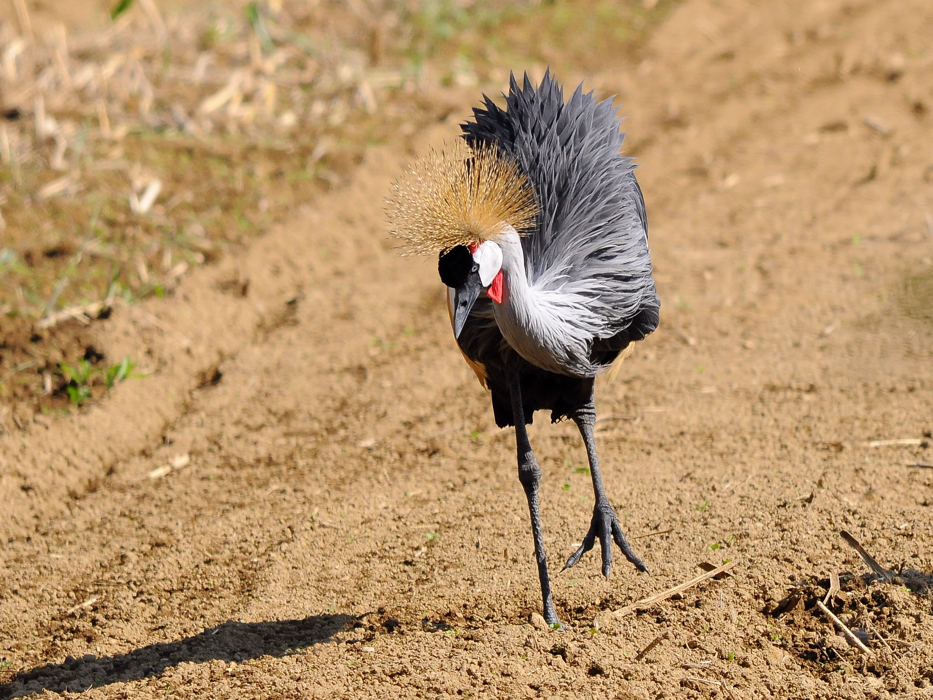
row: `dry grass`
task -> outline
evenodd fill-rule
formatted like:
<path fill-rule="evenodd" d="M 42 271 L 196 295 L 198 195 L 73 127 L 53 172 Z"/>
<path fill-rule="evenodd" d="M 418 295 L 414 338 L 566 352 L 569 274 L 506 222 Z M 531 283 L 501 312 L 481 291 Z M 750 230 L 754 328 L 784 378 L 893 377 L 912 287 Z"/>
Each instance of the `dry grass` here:
<path fill-rule="evenodd" d="M 128 12 L 105 33 L 70 37 L 63 28 L 44 43 L 32 42 L 8 25 L 0 27 L 0 92 L 4 97 L 5 119 L 0 124 L 0 158 L 2 162 L 2 206 L 7 245 L 0 257 L 6 273 L 2 297 L 11 312 L 32 317 L 48 315 L 65 306 L 88 303 L 115 293 L 135 297 L 168 290 L 189 265 L 204 262 L 223 244 L 240 242 L 263 228 L 296 201 L 335 181 L 359 154 L 337 143 L 366 131 L 366 116 L 377 111 L 377 93 L 404 87 L 401 73 L 368 74 L 350 52 L 313 52 L 300 46 L 299 36 L 283 29 L 294 24 L 231 14 L 162 18 L 152 4 L 141 3 L 149 12 Z"/>
<path fill-rule="evenodd" d="M 169 294 L 186 272 L 261 233 L 299 204 L 339 182 L 359 161 L 367 146 L 415 131 L 442 113 L 431 95 L 441 85 L 501 85 L 509 67 L 539 69 L 547 63 L 584 71 L 603 51 L 628 52 L 672 3 L 637 0 L 630 3 L 448 0 L 397 3 L 386 0 L 232 3 L 225 5 L 191 5 L 180 14 L 163 14 L 155 0 L 139 0 L 102 31 L 78 32 L 59 25 L 51 31 L 33 31 L 25 2 L 15 3 L 16 16 L 0 24 L 0 312 L 0 343 L 13 349 L 0 357 L 0 398 L 43 396 L 60 360 L 74 361 L 87 347 L 80 331 L 52 340 L 45 329 L 70 319 L 88 320 L 119 298 L 131 303 L 147 296 Z"/>

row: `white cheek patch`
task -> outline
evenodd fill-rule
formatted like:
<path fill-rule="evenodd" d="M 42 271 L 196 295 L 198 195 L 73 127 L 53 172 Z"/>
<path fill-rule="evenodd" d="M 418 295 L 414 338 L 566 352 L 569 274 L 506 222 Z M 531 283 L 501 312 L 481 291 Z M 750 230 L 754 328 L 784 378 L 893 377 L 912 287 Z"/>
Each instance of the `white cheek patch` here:
<path fill-rule="evenodd" d="M 489 286 L 502 267 L 503 255 L 500 247 L 495 243 L 491 241 L 486 241 L 481 244 L 473 255 L 473 259 L 479 266 L 479 275 L 481 283 L 484 288 Z"/>

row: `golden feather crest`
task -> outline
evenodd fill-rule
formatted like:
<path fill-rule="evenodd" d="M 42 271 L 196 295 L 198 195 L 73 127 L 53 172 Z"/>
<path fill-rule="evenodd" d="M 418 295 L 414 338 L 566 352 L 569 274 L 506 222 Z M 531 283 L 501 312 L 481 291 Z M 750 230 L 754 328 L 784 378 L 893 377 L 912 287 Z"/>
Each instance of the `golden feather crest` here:
<path fill-rule="evenodd" d="M 538 209 L 533 187 L 527 177 L 513 160 L 501 153 L 495 145 L 479 144 L 472 148 L 459 139 L 454 145 L 441 150 L 432 150 L 425 156 L 413 163 L 393 185 L 386 211 L 392 235 L 403 240 L 408 252 L 423 254 L 439 253 L 453 247 L 491 239 L 499 233 L 503 224 L 508 224 L 521 234 L 533 227 Z"/>

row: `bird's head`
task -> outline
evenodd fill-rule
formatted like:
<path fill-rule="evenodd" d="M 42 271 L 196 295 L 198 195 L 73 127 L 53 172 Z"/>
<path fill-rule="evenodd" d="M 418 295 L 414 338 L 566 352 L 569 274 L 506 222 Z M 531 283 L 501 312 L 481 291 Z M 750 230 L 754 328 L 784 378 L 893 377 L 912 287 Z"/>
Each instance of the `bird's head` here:
<path fill-rule="evenodd" d="M 490 239 L 482 242 L 456 246 L 440 254 L 438 264 L 438 269 L 442 282 L 448 286 L 454 333 L 458 338 L 470 312 L 483 289 L 495 303 L 502 303 L 503 296 L 502 251 L 498 244 Z"/>
<path fill-rule="evenodd" d="M 410 252 L 439 254 L 439 270 L 442 281 L 449 287 L 453 305 L 455 334 L 458 335 L 481 291 L 485 289 L 494 302 L 502 303 L 503 285 L 502 271 L 503 254 L 497 240 L 505 234 L 518 235 L 534 228 L 538 209 L 534 189 L 515 161 L 492 144 L 476 143 L 471 146 L 461 140 L 449 149 L 431 152 L 411 166 L 393 187 L 393 195 L 388 204 L 387 213 L 393 235 L 402 239 Z"/>

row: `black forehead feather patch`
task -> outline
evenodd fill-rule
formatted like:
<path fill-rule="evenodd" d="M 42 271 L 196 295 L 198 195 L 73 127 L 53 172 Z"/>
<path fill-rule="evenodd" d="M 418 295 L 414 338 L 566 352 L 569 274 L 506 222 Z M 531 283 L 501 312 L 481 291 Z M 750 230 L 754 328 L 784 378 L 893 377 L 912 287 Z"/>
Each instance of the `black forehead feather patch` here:
<path fill-rule="evenodd" d="M 466 246 L 458 245 L 445 252 L 440 254 L 438 264 L 439 275 L 443 283 L 449 287 L 458 288 L 465 283 L 473 267 L 474 263 L 472 255 Z"/>

